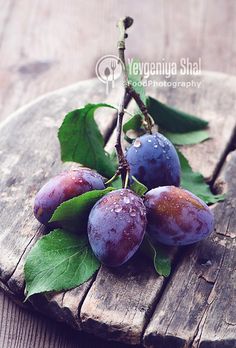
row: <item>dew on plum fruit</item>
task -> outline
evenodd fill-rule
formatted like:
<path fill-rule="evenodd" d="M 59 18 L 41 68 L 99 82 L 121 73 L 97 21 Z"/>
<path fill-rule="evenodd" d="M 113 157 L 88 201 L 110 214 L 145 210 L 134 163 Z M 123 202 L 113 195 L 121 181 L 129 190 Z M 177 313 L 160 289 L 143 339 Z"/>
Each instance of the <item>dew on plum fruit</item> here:
<path fill-rule="evenodd" d="M 150 139 L 146 140 L 150 143 L 153 141 Z"/>
<path fill-rule="evenodd" d="M 133 146 L 137 148 L 140 147 L 141 147 L 142 144 L 140 140 L 138 138 L 134 141 Z"/>
<path fill-rule="evenodd" d="M 158 145 L 154 145 L 154 148 L 158 148 Z"/>
<path fill-rule="evenodd" d="M 122 207 L 117 205 L 117 207 L 116 205 L 114 210 L 117 214 L 118 213 L 122 210 Z"/>
<path fill-rule="evenodd" d="M 125 204 L 129 204 L 130 203 L 130 199 L 128 197 L 124 197 L 124 202 Z"/>

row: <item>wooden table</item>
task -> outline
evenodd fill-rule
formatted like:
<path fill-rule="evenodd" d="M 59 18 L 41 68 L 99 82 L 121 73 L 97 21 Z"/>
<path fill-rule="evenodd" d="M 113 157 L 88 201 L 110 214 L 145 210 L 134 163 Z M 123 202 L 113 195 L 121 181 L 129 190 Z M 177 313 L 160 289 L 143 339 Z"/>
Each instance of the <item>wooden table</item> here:
<path fill-rule="evenodd" d="M 233 26 L 235 26 L 235 1 L 219 2 L 211 1 L 205 2 L 185 1 L 181 3 L 150 1 L 147 7 L 141 4 L 142 10 L 131 2 L 119 2 L 118 10 L 113 1 L 99 3 L 99 8 L 95 1 L 85 5 L 81 2 L 75 1 L 70 3 L 61 1 L 53 2 L 31 2 L 2 1 L 0 16 L 0 50 L 1 54 L 0 77 L 1 92 L 0 96 L 1 110 L 1 120 L 6 119 L 10 113 L 20 106 L 41 94 L 56 88 L 90 77 L 94 76 L 94 66 L 97 59 L 105 53 L 115 53 L 116 30 L 113 25 L 117 17 L 130 13 L 135 19 L 136 26 L 130 31 L 129 48 L 129 55 L 138 56 L 144 60 L 155 61 L 164 57 L 169 57 L 177 61 L 181 56 L 190 56 L 193 60 L 201 56 L 204 68 L 235 74 L 236 66 L 234 58 L 235 42 L 233 35 Z M 0 326 L 0 341 L 2 347 L 85 347 L 90 344 L 94 344 L 90 338 L 85 340 L 75 333 L 64 329 L 50 321 L 44 318 L 30 314 L 16 307 L 5 295 L 1 294 L 0 303 L 2 310 L 2 318 Z M 142 42 L 142 49 L 140 49 L 140 29 L 146 41 Z M 96 347 L 100 344 L 107 347 L 110 345 L 96 340 Z M 92 18 L 93 24 L 84 29 Z M 97 15 L 92 17 L 90 8 Z M 156 20 L 158 12 L 160 20 Z M 153 41 L 156 45 L 149 45 Z M 117 346 L 112 343 L 112 347 Z"/>

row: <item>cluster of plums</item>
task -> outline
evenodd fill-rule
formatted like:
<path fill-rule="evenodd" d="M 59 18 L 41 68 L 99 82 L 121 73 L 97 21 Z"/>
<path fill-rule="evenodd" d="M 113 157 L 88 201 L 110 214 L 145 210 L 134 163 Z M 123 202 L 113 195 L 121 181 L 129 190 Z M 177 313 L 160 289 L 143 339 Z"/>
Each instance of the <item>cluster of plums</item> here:
<path fill-rule="evenodd" d="M 138 249 L 144 237 L 146 230 L 154 244 L 156 241 L 171 246 L 186 245 L 194 243 L 208 236 L 213 231 L 213 216 L 207 205 L 200 199 L 189 191 L 179 188 L 181 171 L 178 156 L 174 147 L 163 135 L 156 133 L 151 135 L 144 135 L 136 139 L 127 151 L 126 156 L 130 166 L 130 174 L 146 185 L 149 190 L 142 198 L 129 189 L 120 189 L 112 191 L 101 198 L 93 207 L 89 215 L 87 228 L 89 241 L 94 253 L 101 262 L 109 266 L 119 266 L 131 258 Z M 42 223 L 47 225 L 54 211 L 62 202 L 92 190 L 100 190 L 105 188 L 104 178 L 93 170 L 85 168 L 64 172 L 53 178 L 40 189 L 35 198 L 34 211 L 35 217 Z"/>

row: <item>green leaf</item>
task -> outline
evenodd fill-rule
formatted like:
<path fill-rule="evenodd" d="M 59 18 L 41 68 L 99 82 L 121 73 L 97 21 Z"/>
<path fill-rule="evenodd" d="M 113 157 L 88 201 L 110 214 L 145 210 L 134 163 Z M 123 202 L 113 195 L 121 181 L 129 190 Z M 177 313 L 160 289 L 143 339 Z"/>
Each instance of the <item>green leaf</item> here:
<path fill-rule="evenodd" d="M 183 133 L 176 133 L 166 132 L 162 132 L 164 136 L 168 138 L 173 144 L 180 145 L 190 145 L 199 143 L 209 139 L 209 135 L 207 131 L 203 130 L 197 130 L 199 131 L 195 131 Z"/>
<path fill-rule="evenodd" d="M 113 188 L 117 189 L 121 189 L 122 187 L 122 183 L 121 176 L 119 176 L 110 184 Z"/>
<path fill-rule="evenodd" d="M 148 191 L 148 189 L 145 185 L 140 182 L 133 176 L 132 177 L 133 181 L 130 187 L 137 195 L 142 196 Z"/>
<path fill-rule="evenodd" d="M 104 150 L 104 141 L 102 136 L 94 119 L 94 112 L 101 107 L 115 108 L 113 106 L 106 104 L 88 104 L 84 107 L 73 111 L 67 114 L 59 130 L 58 135 L 61 147 L 61 158 L 63 162 L 70 161 L 77 162 L 83 165 L 96 170 L 106 177 L 110 177 L 114 174 L 115 170 L 114 164 Z"/>
<path fill-rule="evenodd" d="M 86 281 L 96 272 L 100 265 L 99 261 L 95 257 L 88 243 L 87 237 L 81 235 L 79 237 L 60 229 L 58 229 L 39 239 L 27 256 L 24 269 L 26 284 L 27 299 L 32 295 L 38 293 L 50 291 L 58 291 L 70 289 L 80 285 Z"/>
<path fill-rule="evenodd" d="M 147 98 L 147 105 L 148 111 L 152 117 L 155 123 L 159 125 L 160 128 L 166 131 L 175 133 L 183 133 L 190 132 L 206 128 L 208 124 L 208 122 L 197 117 L 178 110 L 174 108 L 168 106 L 151 97 Z"/>
<path fill-rule="evenodd" d="M 184 156 L 179 150 L 177 150 L 181 166 L 182 173 L 181 174 L 181 185 L 183 188 L 188 190 L 196 195 L 208 204 L 213 203 L 224 200 L 225 196 L 221 194 L 217 195 L 214 195 L 211 191 L 209 185 L 206 183 L 202 174 L 193 171 L 188 161 Z"/>
<path fill-rule="evenodd" d="M 117 167 L 118 165 L 118 161 L 116 152 L 114 149 L 111 151 L 112 152 L 108 154 L 110 159 L 113 163 L 114 167 Z"/>
<path fill-rule="evenodd" d="M 91 210 L 94 205 L 98 200 L 109 192 L 113 190 L 112 186 L 102 190 L 92 190 L 64 202 L 59 206 L 57 208 L 54 212 L 49 222 L 60 222 L 60 224 L 63 228 L 67 228 L 75 232 L 79 229 L 83 229 L 87 224 L 88 216 Z"/>
<path fill-rule="evenodd" d="M 137 133 L 141 131 L 142 127 L 143 119 L 141 115 L 139 114 L 135 114 L 132 118 L 127 121 L 123 126 L 123 131 L 125 135 L 125 140 L 130 143 L 132 143 L 134 139 L 131 139 L 128 135 L 127 137 L 127 132 L 130 130 L 132 130 L 136 132 Z"/>
<path fill-rule="evenodd" d="M 130 64 L 127 65 L 128 78 L 129 82 L 135 91 L 140 95 L 141 99 L 146 106 L 146 102 L 147 98 L 145 89 L 142 83 L 142 78 L 140 70 L 139 71 L 138 66 L 140 61 L 136 58 L 135 58 L 133 59 L 132 59 Z M 137 67 L 136 69 L 134 68 Z"/>
<path fill-rule="evenodd" d="M 130 130 L 139 131 L 142 126 L 143 117 L 139 114 L 135 114 L 132 118 L 127 121 L 123 126 L 123 130 L 125 134 L 126 133 Z"/>
<path fill-rule="evenodd" d="M 170 275 L 171 271 L 171 260 L 169 256 L 168 255 L 167 248 L 164 246 L 158 243 L 153 244 L 148 236 L 145 236 L 144 240 L 141 246 L 141 251 L 149 258 L 153 261 L 153 264 L 155 269 L 158 274 L 162 276 L 167 277 Z"/>

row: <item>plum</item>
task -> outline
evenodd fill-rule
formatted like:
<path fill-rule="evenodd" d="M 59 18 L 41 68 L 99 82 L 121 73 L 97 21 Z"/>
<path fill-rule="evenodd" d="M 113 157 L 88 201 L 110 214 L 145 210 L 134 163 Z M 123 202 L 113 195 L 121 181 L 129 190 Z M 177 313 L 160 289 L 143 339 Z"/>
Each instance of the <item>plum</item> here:
<path fill-rule="evenodd" d="M 173 186 L 165 186 L 150 190 L 145 196 L 144 201 L 147 211 L 147 218 L 148 220 L 147 231 L 153 242 L 157 241 L 167 245 L 175 246 L 192 244 L 205 238 L 213 231 L 214 220 L 212 212 L 206 204 L 199 198 L 189 191 Z"/>
<path fill-rule="evenodd" d="M 40 189 L 36 195 L 34 205 L 34 214 L 37 220 L 42 223 L 46 225 L 49 221 L 55 210 L 61 203 L 74 197 L 95 189 L 105 189 L 104 178 L 100 175 L 94 171 L 88 168 L 79 168 L 79 169 L 62 172 L 62 173 L 52 178 Z"/>
<path fill-rule="evenodd" d="M 90 244 L 94 253 L 101 262 L 109 266 L 115 267 L 121 265 L 131 258 L 140 246 L 144 236 L 146 224 L 146 210 L 142 199 L 129 189 L 120 189 L 111 192 L 104 196 L 95 204 L 90 213 L 88 221 L 88 235 Z"/>
<path fill-rule="evenodd" d="M 130 172 L 131 176 L 135 176 L 139 181 L 146 185 L 149 190 L 159 186 L 171 185 L 178 186 L 180 185 L 180 176 L 181 170 L 178 155 L 174 147 L 170 141 L 160 133 L 156 133 L 154 134 L 146 134 L 140 137 L 136 138 L 134 142 L 127 151 L 126 156 L 128 162 L 130 166 Z"/>

